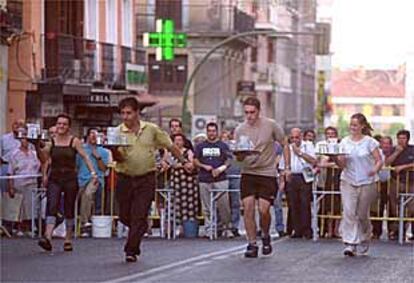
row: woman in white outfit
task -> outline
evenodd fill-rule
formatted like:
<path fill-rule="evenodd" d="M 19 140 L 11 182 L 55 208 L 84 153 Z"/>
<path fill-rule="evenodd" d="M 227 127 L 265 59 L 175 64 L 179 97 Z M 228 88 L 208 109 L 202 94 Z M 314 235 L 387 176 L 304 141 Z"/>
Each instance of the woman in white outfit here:
<path fill-rule="evenodd" d="M 382 166 L 382 161 L 379 149 L 379 143 L 374 139 L 370 137 L 372 128 L 363 114 L 358 113 L 351 116 L 350 127 L 350 135 L 344 138 L 340 144 L 348 155 L 335 157 L 335 161 L 342 169 L 340 189 L 343 208 L 343 213 L 340 228 L 340 233 L 345 246 L 343 253 L 347 256 L 355 256 L 357 251 L 363 254 L 367 253 L 372 230 L 371 223 L 369 217 L 371 203 L 376 199 L 376 183 L 378 180 L 378 172 Z"/>

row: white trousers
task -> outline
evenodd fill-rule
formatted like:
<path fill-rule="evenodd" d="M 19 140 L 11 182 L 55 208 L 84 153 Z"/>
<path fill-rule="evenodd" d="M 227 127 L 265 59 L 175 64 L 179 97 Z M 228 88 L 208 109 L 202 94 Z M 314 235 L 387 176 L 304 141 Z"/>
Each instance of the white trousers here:
<path fill-rule="evenodd" d="M 372 203 L 376 198 L 377 192 L 375 183 L 358 186 L 354 186 L 343 180 L 342 180 L 340 185 L 342 206 L 343 206 L 343 213 L 339 231 L 342 237 L 343 242 L 349 244 L 359 244 L 362 242 L 370 240 L 372 229 L 371 223 L 369 219 L 370 211 L 370 207 Z"/>

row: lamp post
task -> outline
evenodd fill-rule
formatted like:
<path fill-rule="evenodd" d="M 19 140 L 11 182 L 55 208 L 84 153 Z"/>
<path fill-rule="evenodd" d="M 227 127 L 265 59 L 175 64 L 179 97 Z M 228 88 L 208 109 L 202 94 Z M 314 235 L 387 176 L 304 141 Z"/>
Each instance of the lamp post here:
<path fill-rule="evenodd" d="M 198 72 L 201 67 L 209 58 L 216 50 L 232 41 L 243 37 L 260 35 L 277 36 L 299 35 L 308 36 L 313 36 L 319 34 L 316 32 L 294 32 L 286 31 L 264 30 L 256 30 L 247 32 L 239 33 L 228 38 L 220 42 L 210 49 L 204 56 L 196 65 L 190 75 L 184 87 L 183 93 L 182 110 L 182 122 L 184 131 L 188 131 L 190 127 L 191 123 L 191 114 L 188 109 L 188 100 L 189 92 L 190 88 L 195 76 Z"/>

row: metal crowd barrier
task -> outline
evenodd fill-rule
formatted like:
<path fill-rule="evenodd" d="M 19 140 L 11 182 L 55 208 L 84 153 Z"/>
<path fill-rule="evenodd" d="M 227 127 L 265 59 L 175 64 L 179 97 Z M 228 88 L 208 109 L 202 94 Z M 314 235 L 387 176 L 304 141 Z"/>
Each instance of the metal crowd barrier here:
<path fill-rule="evenodd" d="M 157 188 L 155 191 L 155 206 L 151 213 L 148 217 L 149 220 L 160 220 L 160 231 L 161 237 L 164 237 L 168 239 L 175 238 L 175 215 L 173 207 L 172 198 L 173 190 L 168 188 L 166 174 L 164 174 L 164 184 L 162 188 Z M 116 173 L 113 165 L 108 165 L 110 171 L 109 176 L 109 196 L 110 216 L 114 219 L 119 219 L 118 215 L 116 215 L 115 210 L 115 200 L 116 180 Z M 159 197 L 161 197 L 163 203 L 164 203 L 163 207 L 160 207 Z M 103 189 L 102 200 L 106 199 L 105 198 L 105 189 Z M 104 210 L 104 206 L 102 206 L 102 213 Z"/>
<path fill-rule="evenodd" d="M 217 222 L 218 218 L 218 214 L 217 203 L 218 201 L 224 194 L 232 192 L 240 192 L 240 187 L 238 190 L 222 189 L 211 190 L 210 193 L 210 211 L 211 223 L 212 233 L 210 233 L 210 240 L 213 240 L 218 238 L 218 224 Z M 227 175 L 227 180 L 234 179 L 240 179 L 242 175 Z"/>
<path fill-rule="evenodd" d="M 45 195 L 46 189 L 42 188 L 32 188 L 31 191 L 31 205 L 32 203 L 31 210 L 31 234 L 32 238 L 34 238 L 35 226 L 35 211 L 36 199 L 41 195 Z M 18 179 L 33 178 L 37 178 L 43 176 L 40 174 L 32 174 L 28 175 L 16 175 L 0 176 L 0 180 L 13 180 Z M 41 206 L 39 201 L 38 230 L 40 236 L 42 232 L 42 217 L 40 216 L 41 212 Z M 9 233 L 7 231 L 2 225 L 2 219 L 0 219 L 0 229 L 4 231 L 8 237 L 10 237 Z"/>
<path fill-rule="evenodd" d="M 378 192 L 376 202 L 371 207 L 370 221 L 379 221 L 378 225 L 382 225 L 382 221 L 386 221 L 391 231 L 394 233 L 398 224 L 398 240 L 401 245 L 404 239 L 404 222 L 411 222 L 414 226 L 414 217 L 408 217 L 408 204 L 410 201 L 414 202 L 414 191 L 410 191 L 410 187 L 414 187 L 414 184 L 411 184 L 407 173 L 405 180 L 400 180 L 399 174 L 395 179 L 391 175 L 395 168 L 388 167 L 381 169 L 389 172 L 390 177 L 384 182 L 377 181 L 377 190 Z M 332 180 L 329 186 L 324 186 L 322 187 L 318 186 L 318 181 L 321 176 L 320 174 L 317 175 L 313 184 L 312 222 L 313 240 L 315 241 L 324 234 L 326 221 L 337 221 L 341 219 L 342 205 L 341 205 L 339 184 L 332 179 L 337 178 L 339 183 L 339 176 L 335 176 L 339 169 L 337 166 L 331 169 L 331 176 L 324 176 L 325 178 L 330 177 Z M 387 214 L 383 214 L 385 206 Z M 328 205 L 329 211 L 325 210 Z M 409 170 L 409 172 L 414 172 L 414 170 Z M 400 186 L 405 185 L 405 187 Z"/>

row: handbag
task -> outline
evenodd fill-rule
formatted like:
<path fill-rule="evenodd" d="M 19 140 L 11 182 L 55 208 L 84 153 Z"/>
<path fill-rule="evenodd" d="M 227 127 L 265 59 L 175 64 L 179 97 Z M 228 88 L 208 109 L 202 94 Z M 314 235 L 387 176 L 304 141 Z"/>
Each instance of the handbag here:
<path fill-rule="evenodd" d="M 1 216 L 2 220 L 13 222 L 17 222 L 19 221 L 22 204 L 23 200 L 23 196 L 22 194 L 18 194 L 16 193 L 12 199 L 7 192 L 6 192 L 2 194 L 1 199 Z"/>

